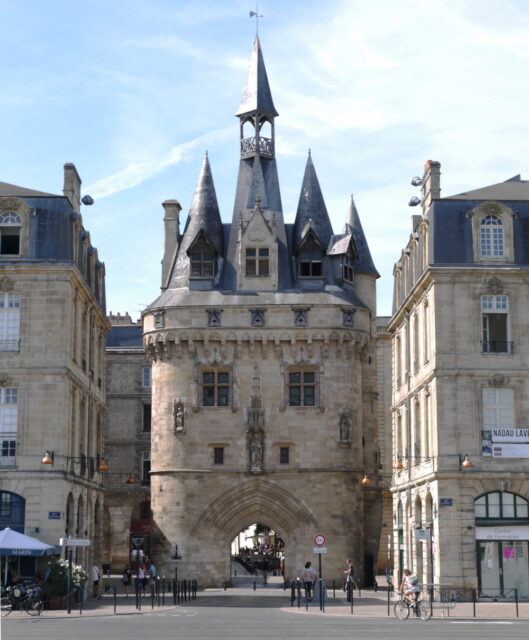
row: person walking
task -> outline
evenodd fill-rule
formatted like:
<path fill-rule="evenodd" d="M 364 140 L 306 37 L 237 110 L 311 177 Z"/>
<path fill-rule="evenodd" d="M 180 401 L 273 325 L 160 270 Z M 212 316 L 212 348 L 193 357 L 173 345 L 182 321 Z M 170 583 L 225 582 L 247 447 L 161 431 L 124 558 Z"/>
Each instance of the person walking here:
<path fill-rule="evenodd" d="M 141 590 L 144 595 L 145 591 L 146 583 L 146 578 L 144 566 L 143 564 L 140 564 L 137 571 L 138 587 L 138 592 L 141 588 Z"/>
<path fill-rule="evenodd" d="M 348 600 L 349 598 L 349 588 L 355 587 L 357 590 L 358 585 L 355 579 L 354 574 L 354 568 L 352 564 L 351 559 L 346 559 L 346 570 L 343 572 L 346 576 L 345 588 L 348 594 Z"/>
<path fill-rule="evenodd" d="M 305 565 L 305 567 L 301 574 L 301 579 L 304 585 L 306 596 L 310 602 L 312 599 L 313 586 L 316 580 L 317 576 L 316 572 L 312 569 L 310 560 Z"/>
<path fill-rule="evenodd" d="M 150 583 L 151 593 L 154 595 L 156 587 L 156 578 L 157 574 L 156 572 L 156 568 L 153 562 L 151 561 L 147 574 L 150 581 Z"/>
<path fill-rule="evenodd" d="M 99 569 L 97 565 L 93 565 L 92 570 L 93 592 L 93 597 L 97 599 L 98 599 L 98 588 L 100 577 L 100 573 Z"/>
<path fill-rule="evenodd" d="M 124 585 L 126 597 L 128 598 L 129 593 L 129 589 L 131 582 L 132 577 L 132 573 L 130 568 L 128 564 L 124 568 L 123 572 L 122 579 L 123 586 Z"/>

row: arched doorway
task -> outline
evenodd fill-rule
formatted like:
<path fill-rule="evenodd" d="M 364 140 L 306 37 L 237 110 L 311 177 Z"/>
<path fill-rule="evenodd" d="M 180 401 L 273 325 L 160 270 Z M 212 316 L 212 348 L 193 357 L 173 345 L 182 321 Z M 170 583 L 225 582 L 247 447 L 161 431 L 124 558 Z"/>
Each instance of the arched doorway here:
<path fill-rule="evenodd" d="M 151 505 L 149 499 L 138 504 L 134 509 L 131 516 L 129 543 L 129 555 L 131 563 L 131 569 L 135 571 L 139 560 L 140 564 L 146 556 L 150 557 L 151 553 Z"/>
<path fill-rule="evenodd" d="M 279 577 L 284 576 L 284 560 L 286 551 L 285 544 L 280 532 L 263 523 L 254 523 L 238 533 L 231 543 L 232 569 L 232 584 L 244 583 L 248 579 L 262 579 L 265 585 L 270 577 Z"/>
<path fill-rule="evenodd" d="M 518 597 L 529 597 L 529 502 L 524 498 L 511 492 L 491 492 L 477 498 L 474 503 L 475 514 L 478 585 L 481 597 L 493 597 L 497 596 L 514 597 L 514 589 L 518 590 Z"/>

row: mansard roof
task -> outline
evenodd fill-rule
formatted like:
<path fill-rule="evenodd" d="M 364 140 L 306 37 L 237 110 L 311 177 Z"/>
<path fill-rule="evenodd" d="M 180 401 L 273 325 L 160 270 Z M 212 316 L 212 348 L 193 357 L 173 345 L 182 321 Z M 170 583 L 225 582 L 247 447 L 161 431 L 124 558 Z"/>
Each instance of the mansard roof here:
<path fill-rule="evenodd" d="M 57 196 L 54 194 L 33 190 L 3 182 L 0 182 L 0 197 L 8 196 L 15 197 L 63 197 L 61 196 Z"/>
<path fill-rule="evenodd" d="M 496 200 L 519 201 L 529 200 L 529 181 L 521 179 L 520 173 L 505 181 L 484 187 L 443 198 L 443 200 Z"/>
<path fill-rule="evenodd" d="M 197 183 L 181 245 L 180 252 L 186 252 L 194 242 L 200 231 L 204 233 L 215 249 L 218 255 L 223 255 L 223 229 L 212 175 L 208 157 L 206 152 Z"/>
<path fill-rule="evenodd" d="M 333 232 L 332 227 L 311 156 L 309 151 L 297 211 L 294 227 L 294 252 L 298 251 L 299 247 L 305 236 L 307 231 L 307 224 L 311 227 L 323 247 L 327 248 Z"/>
<path fill-rule="evenodd" d="M 375 267 L 363 229 L 361 224 L 360 219 L 354 200 L 352 193 L 351 196 L 349 206 L 343 233 L 351 233 L 357 250 L 358 256 L 355 262 L 355 272 L 375 275 L 379 278 L 379 274 Z"/>
<path fill-rule="evenodd" d="M 274 117 L 279 115 L 274 106 L 262 53 L 258 36 L 256 36 L 250 62 L 246 83 L 244 88 L 240 106 L 235 115 L 240 116 L 258 111 Z"/>

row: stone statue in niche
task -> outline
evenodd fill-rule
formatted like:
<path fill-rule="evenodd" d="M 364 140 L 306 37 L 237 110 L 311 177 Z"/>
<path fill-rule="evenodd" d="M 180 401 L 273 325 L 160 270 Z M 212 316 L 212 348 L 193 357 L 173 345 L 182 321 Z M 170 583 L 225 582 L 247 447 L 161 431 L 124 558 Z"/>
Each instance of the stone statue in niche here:
<path fill-rule="evenodd" d="M 252 472 L 259 472 L 263 471 L 264 463 L 264 432 L 265 414 L 262 406 L 261 389 L 261 382 L 257 363 L 254 367 L 254 373 L 252 377 L 252 387 L 250 401 L 250 406 L 247 411 L 247 416 L 246 420 L 249 462 L 249 470 Z"/>
<path fill-rule="evenodd" d="M 182 402 L 175 402 L 174 407 L 174 433 L 184 433 L 185 429 L 185 411 L 184 406 Z"/>
<path fill-rule="evenodd" d="M 165 320 L 165 311 L 159 311 L 154 313 L 154 327 L 157 328 L 164 328 Z"/>
<path fill-rule="evenodd" d="M 345 409 L 341 409 L 339 412 L 338 424 L 339 428 L 339 441 L 342 443 L 351 443 L 351 419 L 350 412 Z"/>

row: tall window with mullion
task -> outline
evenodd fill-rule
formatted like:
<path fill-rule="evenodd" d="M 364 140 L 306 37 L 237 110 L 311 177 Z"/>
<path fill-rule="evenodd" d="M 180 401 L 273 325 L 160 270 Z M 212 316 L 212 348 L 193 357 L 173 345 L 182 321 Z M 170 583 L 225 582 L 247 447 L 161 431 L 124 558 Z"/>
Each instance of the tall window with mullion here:
<path fill-rule="evenodd" d="M 228 371 L 211 370 L 202 372 L 202 405 L 206 407 L 211 407 L 215 406 L 222 407 L 227 407 L 230 403 L 230 375 Z"/>
<path fill-rule="evenodd" d="M 190 277 L 193 279 L 213 279 L 216 272 L 216 258 L 214 250 L 202 235 L 200 236 L 190 249 L 190 266 L 191 264 Z"/>
<path fill-rule="evenodd" d="M 0 351 L 18 351 L 19 345 L 20 323 L 20 293 L 8 292 L 6 293 L 0 293 Z"/>
<path fill-rule="evenodd" d="M 290 371 L 288 374 L 288 404 L 291 406 L 316 406 L 316 372 L 313 370 L 303 370 L 301 371 Z"/>
<path fill-rule="evenodd" d="M 246 268 L 245 272 L 246 276 L 254 276 L 265 277 L 269 275 L 269 248 L 248 247 L 245 251 L 246 261 Z"/>
<path fill-rule="evenodd" d="M 0 452 L 0 468 L 12 466 L 15 464 L 18 417 L 18 389 L 13 387 L 0 388 L 0 441 L 1 445 Z"/>
<path fill-rule="evenodd" d="M 508 296 L 504 295 L 482 295 L 481 300 L 482 328 L 482 353 L 512 353 L 512 344 L 509 340 L 509 303 Z"/>
<path fill-rule="evenodd" d="M 496 258 L 504 256 L 504 237 L 502 220 L 498 217 L 493 215 L 488 215 L 481 220 L 480 227 L 480 233 L 481 255 L 484 257 L 496 257 Z"/>
<path fill-rule="evenodd" d="M 354 281 L 354 259 L 351 251 L 349 251 L 343 255 L 342 266 L 342 271 L 343 279 L 348 282 L 353 283 Z"/>

